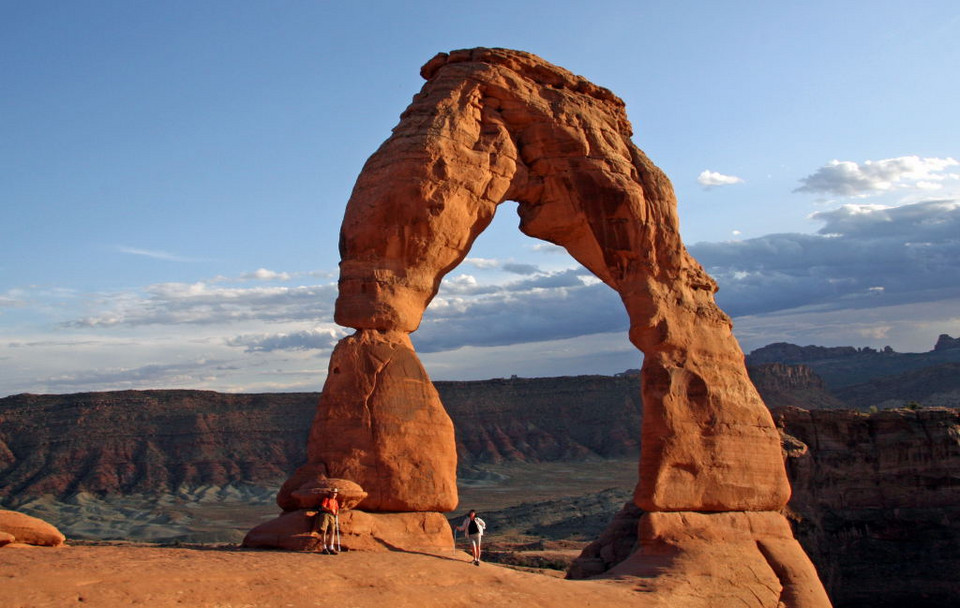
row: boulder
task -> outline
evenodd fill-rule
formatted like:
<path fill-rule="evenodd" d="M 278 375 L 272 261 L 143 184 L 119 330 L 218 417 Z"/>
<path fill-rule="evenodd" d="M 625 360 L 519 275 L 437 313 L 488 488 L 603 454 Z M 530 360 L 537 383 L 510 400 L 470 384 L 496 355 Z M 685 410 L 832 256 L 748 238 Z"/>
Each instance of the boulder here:
<path fill-rule="evenodd" d="M 42 546 L 61 546 L 65 541 L 65 536 L 54 526 L 41 519 L 17 512 L 8 510 L 0 510 L 0 532 L 13 537 L 13 542 Z"/>
<path fill-rule="evenodd" d="M 311 509 L 317 507 L 330 490 L 334 488 L 338 489 L 338 499 L 341 511 L 345 511 L 355 508 L 368 494 L 356 483 L 347 479 L 326 477 L 317 465 L 306 465 L 298 469 L 292 477 L 285 482 L 278 493 L 277 502 L 281 509 L 288 511 L 304 509 Z"/>
<path fill-rule="evenodd" d="M 439 513 L 370 513 L 352 509 L 340 515 L 341 546 L 345 550 L 374 551 L 390 551 L 395 550 L 429 552 L 442 552 L 452 550 L 454 545 L 451 529 L 445 517 Z M 319 551 L 323 549 L 320 537 L 310 535 L 313 519 L 305 510 L 288 512 L 251 530 L 243 540 L 243 547 L 279 549 L 295 551 Z"/>

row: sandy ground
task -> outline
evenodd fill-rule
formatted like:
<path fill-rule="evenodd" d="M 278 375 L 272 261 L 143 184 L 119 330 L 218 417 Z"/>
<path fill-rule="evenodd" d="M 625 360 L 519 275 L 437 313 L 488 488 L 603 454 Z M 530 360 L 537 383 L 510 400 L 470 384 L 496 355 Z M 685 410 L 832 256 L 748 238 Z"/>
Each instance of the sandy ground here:
<path fill-rule="evenodd" d="M 396 608 L 430 606 L 459 607 L 653 606 L 653 598 L 638 592 L 627 582 L 597 581 L 569 581 L 486 563 L 474 567 L 465 553 L 457 551 L 446 555 L 348 552 L 335 556 L 227 548 L 188 548 L 108 544 L 45 548 L 13 545 L 0 549 L 0 606 L 14 608 L 85 606 L 103 607 L 122 606 L 230 608 L 353 607 Z"/>

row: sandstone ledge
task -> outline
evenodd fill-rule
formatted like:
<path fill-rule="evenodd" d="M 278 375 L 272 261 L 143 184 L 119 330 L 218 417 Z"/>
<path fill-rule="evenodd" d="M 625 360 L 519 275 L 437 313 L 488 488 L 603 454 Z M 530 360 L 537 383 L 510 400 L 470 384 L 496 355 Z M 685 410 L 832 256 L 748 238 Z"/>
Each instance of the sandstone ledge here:
<path fill-rule="evenodd" d="M 435 512 L 393 513 L 374 513 L 352 510 L 340 514 L 341 545 L 345 550 L 375 552 L 384 551 L 437 552 L 452 551 L 454 544 L 451 529 L 443 514 Z M 286 513 L 251 530 L 243 540 L 243 547 L 278 549 L 303 552 L 315 552 L 323 549 L 319 536 L 310 535 L 312 520 L 303 509 Z"/>

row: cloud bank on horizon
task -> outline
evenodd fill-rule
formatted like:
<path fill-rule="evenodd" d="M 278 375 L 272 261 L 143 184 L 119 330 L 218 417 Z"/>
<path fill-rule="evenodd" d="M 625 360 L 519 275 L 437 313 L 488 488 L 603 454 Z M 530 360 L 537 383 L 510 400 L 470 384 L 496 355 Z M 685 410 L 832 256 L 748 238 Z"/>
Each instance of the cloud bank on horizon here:
<path fill-rule="evenodd" d="M 905 157 L 872 162 L 830 162 L 800 180 L 802 192 L 827 193 L 854 200 L 812 213 L 809 220 L 821 226 L 816 232 L 772 234 L 749 239 L 689 244 L 690 251 L 719 283 L 718 304 L 738 322 L 735 330 L 748 351 L 771 341 L 819 338 L 822 344 L 895 343 L 900 350 L 929 350 L 937 333 L 960 330 L 960 203 L 957 162 L 952 159 Z M 251 390 L 318 389 L 329 355 L 339 339 L 351 331 L 332 322 L 336 287 L 332 272 L 293 273 L 262 268 L 233 277 L 219 275 L 194 283 L 163 283 L 102 293 L 49 292 L 35 287 L 0 293 L 0 311 L 45 311 L 49 318 L 59 317 L 57 338 L 12 339 L 0 344 L 0 356 L 7 370 L 20 366 L 25 373 L 1 378 L 5 392 L 69 391 L 158 386 Z M 474 379 L 519 373 L 523 375 L 611 373 L 639 365 L 639 353 L 626 341 L 627 318 L 616 293 L 571 259 L 560 261 L 561 248 L 527 244 L 531 257 L 522 262 L 485 255 L 470 256 L 447 277 L 412 339 L 430 371 L 437 379 Z M 871 203 L 861 197 L 894 189 L 906 200 L 935 190 L 945 196 L 898 204 Z"/>
<path fill-rule="evenodd" d="M 960 81 L 951 77 L 960 48 L 955 1 L 891 2 L 704 3 L 692 12 L 683 3 L 594 0 L 587 20 L 581 7 L 562 3 L 490 1 L 484 10 L 431 0 L 403 2 L 205 3 L 7 3 L 0 24 L 0 72 L 5 86 L 0 115 L 0 393 L 176 388 L 252 391 L 320 390 L 335 341 L 350 331 L 332 322 L 337 280 L 337 230 L 357 174 L 422 85 L 419 68 L 439 51 L 480 46 L 525 49 L 609 89 L 624 101 L 637 145 L 673 180 L 686 246 L 719 282 L 718 303 L 735 319 L 735 333 L 746 351 L 773 341 L 929 350 L 940 332 L 958 335 L 957 204 L 960 199 L 960 122 L 953 120 Z M 448 275 L 413 339 L 432 378 L 447 379 L 613 373 L 642 364 L 626 335 L 627 318 L 617 296 L 556 246 L 523 238 L 506 202 L 463 263 Z"/>

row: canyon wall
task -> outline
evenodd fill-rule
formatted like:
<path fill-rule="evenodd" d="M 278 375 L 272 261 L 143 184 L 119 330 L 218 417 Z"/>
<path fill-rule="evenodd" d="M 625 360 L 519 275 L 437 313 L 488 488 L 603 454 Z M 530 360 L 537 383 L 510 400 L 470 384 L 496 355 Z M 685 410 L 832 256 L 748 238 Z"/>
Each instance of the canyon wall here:
<path fill-rule="evenodd" d="M 787 469 L 794 491 L 789 507 L 794 532 L 814 562 L 837 606 L 947 605 L 960 601 L 960 411 L 947 409 L 891 410 L 871 414 L 849 411 L 776 408 L 773 416 L 786 435 Z M 0 399 L 0 501 L 6 504 L 44 492 L 65 495 L 82 490 L 109 495 L 169 491 L 179 488 L 246 482 L 275 487 L 305 460 L 304 444 L 319 394 L 228 395 L 202 391 L 125 391 L 68 395 L 21 395 Z M 641 416 L 637 377 L 583 377 L 435 383 L 455 425 L 460 463 L 467 467 L 483 462 L 573 460 L 633 453 Z M 802 370 L 767 383 L 782 391 L 791 385 L 805 391 L 815 388 L 797 380 L 807 375 Z M 620 531 L 611 542 L 625 551 Z M 618 554 L 613 546 L 606 554 L 612 559 Z M 622 532 L 625 519 L 616 520 Z"/>
<path fill-rule="evenodd" d="M 238 482 L 275 486 L 306 461 L 306 442 L 320 393 L 227 394 L 206 391 L 160 390 L 48 395 L 16 395 L 0 399 L 0 500 L 45 494 L 67 496 L 78 491 L 107 494 L 175 492 L 179 487 L 222 486 Z M 461 468 L 484 462 L 570 460 L 638 454 L 641 406 L 638 377 L 582 376 L 533 379 L 520 378 L 465 382 L 436 382 L 436 387 L 455 425 L 457 451 Z"/>
<path fill-rule="evenodd" d="M 786 435 L 787 465 L 794 493 L 789 506 L 798 539 L 818 567 L 819 573 L 837 605 L 883 607 L 956 605 L 960 600 L 960 410 L 942 408 L 889 410 L 870 414 L 845 410 L 819 411 L 785 408 L 774 410 L 774 416 Z"/>

